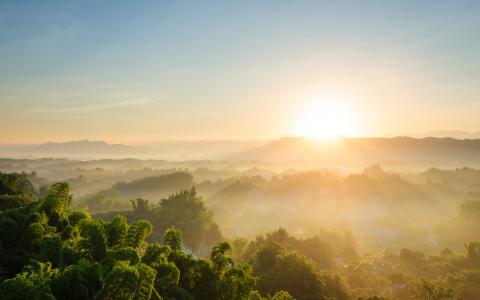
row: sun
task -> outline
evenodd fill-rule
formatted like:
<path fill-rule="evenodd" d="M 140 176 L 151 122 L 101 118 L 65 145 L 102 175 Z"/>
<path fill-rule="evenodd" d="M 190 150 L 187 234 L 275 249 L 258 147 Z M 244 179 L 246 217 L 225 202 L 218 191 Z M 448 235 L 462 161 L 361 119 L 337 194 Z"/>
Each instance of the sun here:
<path fill-rule="evenodd" d="M 324 140 L 331 140 L 341 136 L 350 136 L 355 135 L 358 129 L 356 125 L 356 119 L 351 107 L 347 106 L 341 99 L 333 98 L 315 98 L 305 107 L 303 112 L 297 120 L 297 124 L 295 134 L 309 138 Z"/>

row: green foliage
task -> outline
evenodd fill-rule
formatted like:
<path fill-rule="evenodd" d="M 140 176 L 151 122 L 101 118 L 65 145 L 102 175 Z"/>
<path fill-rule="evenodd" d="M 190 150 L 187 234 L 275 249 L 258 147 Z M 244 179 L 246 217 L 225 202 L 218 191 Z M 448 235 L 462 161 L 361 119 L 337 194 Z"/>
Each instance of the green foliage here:
<path fill-rule="evenodd" d="M 25 230 L 23 237 L 23 243 L 27 245 L 28 245 L 30 251 L 36 251 L 40 246 L 41 240 L 42 242 L 42 237 L 44 236 L 46 231 L 44 226 L 43 224 L 38 222 L 35 222 L 28 225 L 28 226 Z M 0 228 L 2 228 L 2 226 L 0 223 Z"/>
<path fill-rule="evenodd" d="M 104 270 L 107 271 L 111 270 L 116 263 L 120 261 L 124 261 L 129 263 L 131 265 L 137 265 L 140 261 L 140 256 L 136 249 L 129 247 L 115 247 L 115 248 L 108 250 L 106 257 L 102 261 L 102 265 L 104 266 Z"/>
<path fill-rule="evenodd" d="M 284 291 L 280 291 L 276 293 L 270 298 L 267 299 L 271 300 L 295 300 L 288 292 Z"/>
<path fill-rule="evenodd" d="M 118 262 L 112 270 L 108 274 L 102 287 L 99 292 L 95 295 L 95 299 L 101 299 L 105 300 L 110 299 L 123 299 L 127 300 L 134 299 L 149 299 L 152 292 L 154 279 L 155 279 L 156 272 L 151 268 L 143 264 L 132 266 L 129 265 L 125 262 Z"/>
<path fill-rule="evenodd" d="M 212 250 L 211 256 L 211 260 L 214 264 L 215 267 L 218 272 L 220 272 L 233 265 L 233 261 L 229 255 L 227 255 L 231 253 L 231 247 L 228 242 L 222 242 L 215 246 Z"/>
<path fill-rule="evenodd" d="M 52 294 L 50 289 L 49 282 L 54 273 L 50 268 L 52 266 L 48 263 L 44 264 L 33 261 L 31 266 L 27 267 L 22 273 L 17 274 L 14 278 L 5 280 L 0 285 L 0 294 L 2 299 L 11 300 L 37 300 L 50 299 L 54 300 L 55 298 Z"/>
<path fill-rule="evenodd" d="M 181 190 L 187 188 L 193 184 L 193 177 L 191 174 L 184 172 L 177 172 L 168 174 L 152 177 L 147 177 L 133 181 L 128 183 L 124 182 L 120 182 L 114 185 L 111 189 L 123 195 L 130 196 L 137 196 L 147 194 L 163 192 L 168 192 Z"/>
<path fill-rule="evenodd" d="M 465 253 L 446 250 L 435 256 L 404 248 L 396 254 L 384 251 L 375 254 L 358 257 L 355 251 L 343 256 L 344 249 L 352 249 L 350 237 L 341 251 L 334 251 L 331 241 L 324 241 L 325 235 L 308 238 L 297 238 L 280 229 L 258 237 L 251 242 L 245 239 L 234 240 L 232 248 L 228 242 L 217 243 L 204 259 L 195 258 L 182 243 L 182 231 L 170 225 L 164 232 L 151 233 L 160 224 L 168 224 L 156 218 L 170 211 L 177 217 L 176 224 L 189 227 L 206 224 L 202 230 L 188 232 L 202 235 L 201 242 L 205 243 L 209 230 L 215 227 L 210 215 L 194 189 L 183 191 L 167 198 L 157 207 L 152 207 L 145 201 L 136 201 L 134 215 L 151 218 L 155 224 L 139 219 L 128 225 L 126 217 L 117 215 L 108 223 L 94 218 L 85 210 L 72 211 L 69 205 L 71 201 L 68 184 L 54 184 L 43 199 L 18 202 L 19 206 L 0 212 L 0 299 L 114 299 L 263 300 L 382 299 L 473 300 L 480 299 L 480 242 L 465 243 Z M 191 211 L 182 215 L 182 209 Z"/>
<path fill-rule="evenodd" d="M 20 230 L 19 226 L 16 221 L 10 218 L 6 217 L 0 219 L 0 238 L 1 244 L 5 247 L 13 247 L 18 239 L 19 230 Z"/>
<path fill-rule="evenodd" d="M 115 217 L 106 225 L 106 229 L 108 238 L 108 245 L 111 247 L 117 245 L 122 245 L 125 241 L 127 234 L 128 226 L 126 218 L 123 216 L 119 215 Z"/>
<path fill-rule="evenodd" d="M 251 300 L 260 300 L 264 299 L 258 291 L 252 291 L 250 294 L 248 299 Z"/>
<path fill-rule="evenodd" d="M 128 229 L 125 242 L 125 245 L 134 248 L 139 248 L 143 243 L 147 237 L 152 231 L 152 226 L 150 222 L 144 220 L 140 220 L 131 224 Z"/>
<path fill-rule="evenodd" d="M 349 299 L 348 291 L 344 283 L 338 277 L 321 274 L 316 264 L 310 259 L 295 252 L 289 251 L 284 248 L 277 243 L 272 241 L 268 241 L 259 248 L 256 253 L 253 262 L 253 267 L 256 275 L 259 277 L 258 284 L 259 291 L 264 294 L 274 294 L 278 291 L 284 290 L 297 299 L 326 299 L 329 297 L 336 299 Z"/>
<path fill-rule="evenodd" d="M 150 299 L 151 293 L 152 295 L 153 286 L 156 276 L 156 271 L 150 267 L 144 264 L 139 264 L 137 268 L 138 268 L 139 277 L 137 281 L 137 288 L 135 292 L 135 296 L 134 299 L 142 300 L 146 300 Z"/>
<path fill-rule="evenodd" d="M 260 292 L 271 293 L 281 290 L 286 290 L 296 298 L 300 300 L 305 299 L 322 299 L 326 298 L 325 291 L 325 283 L 321 278 L 313 262 L 297 254 L 289 252 L 283 252 L 275 257 L 275 262 L 266 273 L 260 272 L 259 286 Z"/>
<path fill-rule="evenodd" d="M 174 227 L 170 227 L 172 228 L 169 228 L 165 231 L 164 240 L 165 245 L 169 246 L 172 250 L 177 251 L 181 250 L 182 242 L 182 232 Z"/>
<path fill-rule="evenodd" d="M 161 291 L 165 293 L 169 288 L 173 288 L 178 285 L 180 277 L 180 271 L 177 267 L 173 262 L 164 261 L 162 262 L 158 262 L 152 263 L 149 265 L 157 271 L 156 287 Z"/>
<path fill-rule="evenodd" d="M 466 259 L 469 266 L 474 267 L 480 267 L 480 242 L 471 242 L 465 245 L 466 251 Z"/>
<path fill-rule="evenodd" d="M 234 256 L 237 260 L 244 261 L 249 261 L 253 259 L 253 257 L 258 249 L 269 243 L 275 243 L 288 250 L 296 251 L 305 256 L 311 259 L 322 269 L 327 269 L 333 267 L 333 259 L 334 253 L 331 245 L 323 241 L 317 236 L 305 239 L 296 238 L 288 234 L 286 230 L 282 228 L 280 228 L 265 235 L 259 235 L 254 241 L 250 242 L 245 239 L 238 239 L 233 242 L 235 255 Z M 348 254 L 346 258 L 352 258 Z"/>
<path fill-rule="evenodd" d="M 71 225 L 75 226 L 79 224 L 82 220 L 91 220 L 92 218 L 89 213 L 85 209 L 81 209 L 81 210 L 71 212 L 68 217 L 68 219 Z"/>
<path fill-rule="evenodd" d="M 108 223 L 92 218 L 86 210 L 71 211 L 69 205 L 71 201 L 68 184 L 54 184 L 43 199 L 0 213 L 0 294 L 3 299 L 173 299 L 203 300 L 218 299 L 252 299 L 256 282 L 251 266 L 246 264 L 235 264 L 230 256 L 231 248 L 225 241 L 214 247 L 209 260 L 196 258 L 183 252 L 182 233 L 179 229 L 172 227 L 164 232 L 164 245 L 157 243 L 150 244 L 145 240 L 152 231 L 152 226 L 148 221 L 138 220 L 128 225 L 125 217 L 117 216 Z M 195 198 L 195 191 L 191 190 L 183 196 Z"/>
<path fill-rule="evenodd" d="M 433 283 L 422 280 L 415 288 L 414 296 L 413 299 L 424 300 L 454 300 L 456 299 L 453 294 L 453 289 L 447 289 L 443 287 L 434 285 Z"/>
<path fill-rule="evenodd" d="M 98 217 L 109 221 L 120 213 L 127 218 L 128 222 L 134 222 L 140 220 L 147 220 L 153 225 L 153 233 L 148 237 L 149 241 L 159 241 L 164 239 L 163 233 L 169 228 L 174 227 L 180 229 L 182 233 L 185 245 L 199 255 L 204 256 L 208 255 L 209 248 L 224 239 L 217 224 L 213 222 L 211 213 L 206 207 L 201 197 L 198 196 L 194 187 L 188 190 L 183 190 L 160 201 L 158 206 L 153 206 L 146 200 L 140 198 L 131 201 L 133 205 L 133 211 L 115 212 L 99 215 Z"/>
<path fill-rule="evenodd" d="M 53 279 L 51 285 L 53 293 L 57 299 L 66 299 L 77 300 L 92 299 L 97 291 L 101 288 L 102 276 L 102 267 L 97 263 L 92 263 L 82 259 L 77 264 L 68 266 L 59 274 Z"/>
<path fill-rule="evenodd" d="M 192 187 L 190 190 L 184 190 L 161 200 L 158 218 L 159 226 L 164 229 L 174 226 L 182 231 L 183 237 L 194 250 L 199 247 L 200 243 L 204 238 L 205 233 L 209 230 L 212 225 L 212 220 L 211 213 L 207 210 L 201 197 L 197 196 L 195 188 Z"/>
<path fill-rule="evenodd" d="M 22 195 L 11 195 L 5 194 L 7 195 L 0 195 L 0 211 L 8 209 L 17 208 L 22 206 L 28 203 L 28 200 Z"/>
<path fill-rule="evenodd" d="M 130 205 L 125 197 L 123 197 L 116 192 L 112 190 L 108 190 L 104 191 L 101 191 L 93 195 L 89 196 L 80 204 L 85 207 L 92 213 L 105 213 L 122 210 L 126 210 L 130 208 Z"/>
<path fill-rule="evenodd" d="M 254 288 L 256 283 L 251 266 L 246 264 L 242 264 L 237 266 L 232 266 L 225 271 L 221 274 L 220 279 L 218 283 L 218 299 L 224 300 L 235 299 L 245 299 L 245 300 L 249 299 L 251 292 Z M 227 259 L 222 259 L 223 262 Z"/>
<path fill-rule="evenodd" d="M 81 240 L 79 245 L 84 253 L 88 257 L 93 261 L 97 261 L 102 259 L 105 255 L 107 250 L 107 236 L 106 231 L 102 222 L 98 220 L 84 220 L 80 225 L 81 235 L 83 239 Z"/>
<path fill-rule="evenodd" d="M 16 195 L 29 200 L 33 196 L 34 192 L 34 188 L 30 181 L 29 181 L 27 173 L 4 173 L 0 172 L 0 195 L 8 195 L 12 196 Z"/>
<path fill-rule="evenodd" d="M 152 243 L 154 244 L 149 244 L 145 251 L 145 253 L 142 258 L 142 262 L 148 264 L 165 261 L 168 257 L 170 253 L 172 248 L 166 243 L 165 242 L 165 246 L 162 246 L 158 243 Z"/>
<path fill-rule="evenodd" d="M 61 226 L 63 222 L 66 218 L 66 213 L 69 206 L 72 200 L 72 197 L 69 193 L 69 187 L 67 183 L 57 183 L 52 185 L 47 196 L 45 198 L 42 203 L 42 209 L 46 214 L 49 218 L 49 224 L 53 226 Z"/>
<path fill-rule="evenodd" d="M 54 267 L 58 267 L 62 265 L 63 261 L 63 247 L 61 238 L 57 235 L 47 235 L 41 239 L 40 246 L 40 256 L 42 261 L 46 262 L 50 262 Z"/>

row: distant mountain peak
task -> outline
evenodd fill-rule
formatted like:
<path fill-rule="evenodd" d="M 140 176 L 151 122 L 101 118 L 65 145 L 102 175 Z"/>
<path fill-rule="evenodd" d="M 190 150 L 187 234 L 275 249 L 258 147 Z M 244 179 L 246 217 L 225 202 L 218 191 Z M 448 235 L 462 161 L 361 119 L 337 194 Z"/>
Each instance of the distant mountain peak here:
<path fill-rule="evenodd" d="M 458 130 L 436 130 L 438 131 L 433 131 L 429 132 L 419 135 L 419 137 L 429 137 L 446 138 L 448 137 L 458 139 L 480 139 L 480 133 L 479 131 L 475 132 L 470 132 Z"/>
<path fill-rule="evenodd" d="M 60 142 L 56 142 L 50 141 L 41 145 L 77 145 L 86 144 L 105 145 L 116 145 L 114 144 L 109 144 L 104 141 L 98 140 L 99 141 L 94 141 L 86 139 L 82 140 L 76 140 Z"/>
<path fill-rule="evenodd" d="M 76 140 L 71 141 L 61 142 L 50 142 L 38 145 L 34 149 L 34 153 L 37 153 L 41 155 L 61 157 L 95 157 L 123 156 L 127 157 L 128 156 L 137 153 L 139 149 L 136 147 L 120 144 L 109 144 L 104 141 Z"/>

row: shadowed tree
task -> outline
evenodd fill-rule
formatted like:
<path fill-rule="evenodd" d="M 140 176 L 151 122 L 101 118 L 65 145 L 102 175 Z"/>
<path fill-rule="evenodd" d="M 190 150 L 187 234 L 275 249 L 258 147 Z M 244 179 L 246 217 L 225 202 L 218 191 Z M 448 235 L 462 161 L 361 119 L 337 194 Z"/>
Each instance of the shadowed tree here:
<path fill-rule="evenodd" d="M 156 271 L 146 265 L 141 264 L 134 266 L 130 266 L 125 262 L 118 262 L 115 266 L 109 273 L 105 279 L 103 286 L 95 296 L 95 299 L 110 300 L 122 299 L 126 300 L 135 299 L 147 300 L 150 299 L 156 274 Z"/>
<path fill-rule="evenodd" d="M 54 273 L 54 272 L 51 268 L 51 263 L 46 263 L 44 264 L 33 260 L 31 265 L 26 267 L 22 273 L 17 274 L 14 278 L 3 281 L 0 285 L 0 291 L 1 299 L 10 300 L 55 300 L 55 298 L 51 292 L 49 282 Z"/>
<path fill-rule="evenodd" d="M 148 212 L 149 208 L 149 201 L 145 199 L 139 198 L 135 199 L 137 200 L 130 200 L 134 212 L 138 214 L 144 214 Z"/>
<path fill-rule="evenodd" d="M 77 264 L 68 266 L 57 276 L 52 281 L 52 291 L 57 299 L 81 300 L 88 299 L 93 299 L 95 293 L 101 288 L 102 269 L 99 263 L 91 263 L 82 259 Z"/>
<path fill-rule="evenodd" d="M 128 226 L 127 221 L 125 217 L 121 215 L 119 215 L 115 217 L 106 225 L 107 236 L 108 238 L 108 244 L 111 248 L 112 247 L 116 245 L 122 245 L 125 241 L 128 229 Z"/>
<path fill-rule="evenodd" d="M 101 221 L 95 220 L 93 221 L 85 221 L 80 224 L 82 238 L 80 245 L 83 249 L 87 256 L 94 261 L 97 261 L 101 259 L 105 256 L 107 249 L 107 237 L 105 229 Z"/>
<path fill-rule="evenodd" d="M 43 238 L 40 243 L 40 257 L 43 262 L 51 262 L 53 266 L 58 267 L 62 265 L 63 261 L 63 249 L 62 242 L 61 238 L 57 235 L 50 235 Z"/>

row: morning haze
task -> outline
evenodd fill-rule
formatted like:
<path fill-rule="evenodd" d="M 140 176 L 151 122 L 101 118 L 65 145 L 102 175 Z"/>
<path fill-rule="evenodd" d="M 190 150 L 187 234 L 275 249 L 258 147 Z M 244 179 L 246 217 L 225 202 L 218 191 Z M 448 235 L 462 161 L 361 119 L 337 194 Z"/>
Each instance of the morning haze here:
<path fill-rule="evenodd" d="M 244 300 L 480 300 L 480 54 L 480 3 L 476 1 L 167 1 L 4 1 L 0 3 L 0 298 L 12 300 L 60 299 Z"/>

